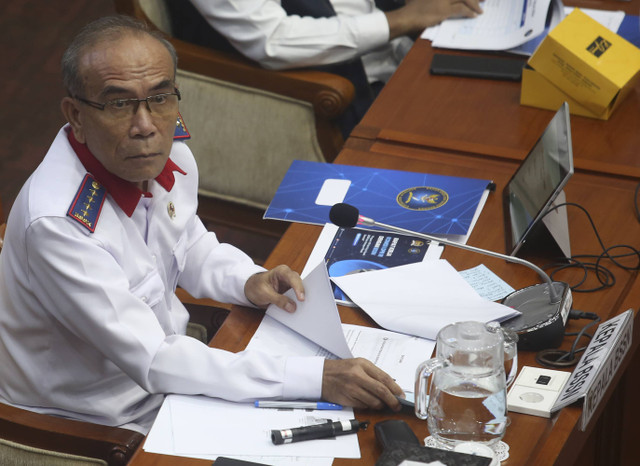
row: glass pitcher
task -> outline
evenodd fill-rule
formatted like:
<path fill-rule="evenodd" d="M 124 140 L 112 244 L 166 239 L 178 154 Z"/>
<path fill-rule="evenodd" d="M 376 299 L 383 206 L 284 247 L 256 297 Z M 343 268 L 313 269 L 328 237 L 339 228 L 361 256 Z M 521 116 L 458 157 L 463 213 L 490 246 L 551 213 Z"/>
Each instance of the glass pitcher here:
<path fill-rule="evenodd" d="M 415 393 L 415 411 L 418 418 L 427 419 L 430 433 L 439 446 L 452 449 L 461 442 L 476 442 L 491 446 L 503 438 L 507 423 L 506 382 L 504 363 L 505 342 L 503 333 L 487 326 L 485 323 L 468 321 L 452 324 L 442 328 L 438 334 L 436 344 L 436 357 L 422 363 L 417 369 Z M 430 379 L 429 390 L 426 385 Z"/>

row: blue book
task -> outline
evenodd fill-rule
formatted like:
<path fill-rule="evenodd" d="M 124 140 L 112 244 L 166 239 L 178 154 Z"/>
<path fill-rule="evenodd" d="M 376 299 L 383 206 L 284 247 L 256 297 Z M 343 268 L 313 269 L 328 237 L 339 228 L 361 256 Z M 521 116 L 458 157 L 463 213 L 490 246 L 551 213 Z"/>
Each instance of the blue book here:
<path fill-rule="evenodd" d="M 443 235 L 466 235 L 486 190 L 494 185 L 490 180 L 437 175 L 422 173 L 295 160 L 291 165 L 264 215 L 264 218 L 322 225 L 329 222 L 329 211 L 334 204 L 342 202 L 350 204 L 358 208 L 361 214 L 379 222 L 426 234 Z"/>

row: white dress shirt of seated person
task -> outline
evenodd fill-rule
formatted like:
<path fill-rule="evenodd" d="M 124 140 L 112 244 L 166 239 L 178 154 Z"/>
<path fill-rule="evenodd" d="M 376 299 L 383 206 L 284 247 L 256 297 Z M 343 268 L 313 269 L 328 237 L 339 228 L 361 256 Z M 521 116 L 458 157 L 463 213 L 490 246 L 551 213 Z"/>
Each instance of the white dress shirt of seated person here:
<path fill-rule="evenodd" d="M 326 360 L 322 358 L 276 357 L 249 351 L 233 353 L 210 347 L 185 334 L 188 314 L 174 294 L 177 282 L 195 296 L 213 294 L 227 295 L 238 304 L 264 308 L 271 303 L 295 313 L 296 303 L 281 293 L 292 287 L 299 301 L 305 298 L 300 276 L 284 264 L 267 271 L 257 266 L 241 251 L 217 241 L 215 234 L 206 230 L 195 214 L 197 203 L 197 170 L 191 153 L 185 143 L 172 141 L 179 108 L 179 92 L 175 77 L 177 60 L 172 46 L 131 18 L 116 16 L 99 19 L 83 28 L 63 58 L 63 78 L 69 93 L 60 104 L 69 125 L 62 129 L 42 163 L 20 193 L 9 217 L 6 240 L 0 258 L 0 401 L 31 410 L 147 432 L 166 393 L 198 394 L 240 401 L 262 398 L 283 398 L 292 393 L 301 398 L 321 399 L 354 407 L 401 409 L 395 396 L 403 392 L 390 376 L 365 359 Z M 118 181 L 114 186 L 140 189 L 132 214 L 123 213 L 117 192 L 106 192 L 98 221 L 91 232 L 44 197 L 56 198 L 58 190 L 74 193 L 85 172 L 82 150 Z M 128 272 L 143 267 L 151 268 L 151 274 L 161 282 L 159 299 L 152 303 L 133 293 Z M 176 212 L 190 212 L 183 224 L 155 202 L 166 202 L 167 189 L 155 179 L 170 165 L 175 172 Z M 174 282 L 168 275 L 174 269 L 175 257 L 165 249 L 181 249 L 187 258 Z M 42 207 L 34 203 L 33 192 L 49 210 L 42 216 Z M 74 186 L 62 186 L 67 176 L 75 176 Z"/>
<path fill-rule="evenodd" d="M 407 39 L 416 37 L 428 27 L 436 25 L 446 19 L 456 17 L 474 17 L 482 12 L 479 0 L 408 0 L 398 8 L 384 12 L 377 8 L 374 0 L 330 0 L 335 16 L 318 18 L 307 16 L 288 15 L 279 0 L 189 0 L 212 27 L 229 41 L 236 50 L 268 69 L 285 69 L 325 65 L 361 58 L 370 82 L 387 82 L 411 44 Z M 330 1 L 324 0 L 306 0 L 310 1 Z"/>

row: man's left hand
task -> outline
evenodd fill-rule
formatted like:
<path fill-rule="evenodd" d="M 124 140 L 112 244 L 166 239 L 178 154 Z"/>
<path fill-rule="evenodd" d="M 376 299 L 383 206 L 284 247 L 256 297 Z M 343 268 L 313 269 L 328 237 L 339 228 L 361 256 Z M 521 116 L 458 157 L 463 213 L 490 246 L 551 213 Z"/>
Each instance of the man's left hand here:
<path fill-rule="evenodd" d="M 289 289 L 293 289 L 299 302 L 304 300 L 304 289 L 302 281 L 298 273 L 295 272 L 285 265 L 280 265 L 270 270 L 252 275 L 247 281 L 244 288 L 245 295 L 253 304 L 260 308 L 265 308 L 272 303 L 288 312 L 294 312 L 296 309 L 296 304 L 293 300 L 282 294 Z"/>

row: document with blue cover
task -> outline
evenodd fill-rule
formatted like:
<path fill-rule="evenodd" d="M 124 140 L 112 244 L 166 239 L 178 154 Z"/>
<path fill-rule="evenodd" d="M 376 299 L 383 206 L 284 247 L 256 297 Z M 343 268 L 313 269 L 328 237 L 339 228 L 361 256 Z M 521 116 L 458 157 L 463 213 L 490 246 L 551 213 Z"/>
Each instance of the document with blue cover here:
<path fill-rule="evenodd" d="M 477 211 L 481 208 L 481 201 L 492 184 L 490 180 L 437 175 L 433 174 L 295 160 L 291 165 L 264 215 L 264 218 L 323 225 L 329 221 L 329 211 L 334 204 L 344 202 L 357 207 L 361 214 L 380 222 L 427 234 L 442 235 L 467 235 Z"/>

